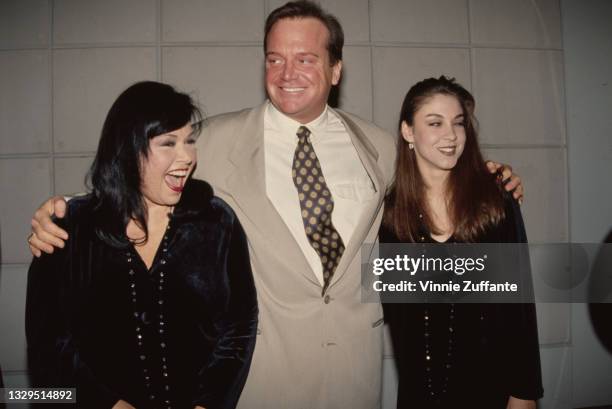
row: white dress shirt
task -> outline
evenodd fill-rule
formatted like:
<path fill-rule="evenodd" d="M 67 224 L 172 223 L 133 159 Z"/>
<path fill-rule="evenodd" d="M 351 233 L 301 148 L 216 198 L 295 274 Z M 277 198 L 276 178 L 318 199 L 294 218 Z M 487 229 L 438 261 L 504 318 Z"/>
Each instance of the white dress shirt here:
<path fill-rule="evenodd" d="M 311 132 L 310 140 L 319 160 L 325 179 L 334 201 L 334 208 L 332 214 L 332 222 L 347 248 L 367 201 L 373 199 L 375 191 L 372 182 L 359 158 L 350 136 L 337 114 L 326 106 L 324 112 L 316 119 L 305 125 Z M 292 166 L 295 150 L 298 142 L 297 131 L 302 124 L 284 115 L 268 102 L 264 117 L 264 146 L 266 194 L 296 240 L 319 281 L 323 285 L 323 276 L 320 258 L 309 242 L 305 232 L 297 190 L 292 179 Z"/>

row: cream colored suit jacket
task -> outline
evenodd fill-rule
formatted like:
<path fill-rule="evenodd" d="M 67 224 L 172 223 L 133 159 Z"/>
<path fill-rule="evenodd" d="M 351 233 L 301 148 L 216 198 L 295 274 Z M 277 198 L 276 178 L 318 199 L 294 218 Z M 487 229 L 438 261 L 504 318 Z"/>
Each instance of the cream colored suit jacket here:
<path fill-rule="evenodd" d="M 347 247 L 333 278 L 326 297 L 321 297 L 321 286 L 300 248 L 268 198 L 265 190 L 263 106 L 209 118 L 198 143 L 198 163 L 195 176 L 211 183 L 217 195 L 229 203 L 236 213 L 247 235 L 260 312 L 258 334 L 253 360 L 247 381 L 238 406 L 245 409 L 346 409 L 370 409 L 380 407 L 383 345 L 382 341 L 383 315 L 380 303 L 362 303 L 360 283 L 361 244 L 375 242 L 382 214 L 384 193 L 391 181 L 395 156 L 394 138 L 373 124 L 346 113 L 336 111 L 342 119 L 376 192 L 366 204 L 366 210 Z"/>

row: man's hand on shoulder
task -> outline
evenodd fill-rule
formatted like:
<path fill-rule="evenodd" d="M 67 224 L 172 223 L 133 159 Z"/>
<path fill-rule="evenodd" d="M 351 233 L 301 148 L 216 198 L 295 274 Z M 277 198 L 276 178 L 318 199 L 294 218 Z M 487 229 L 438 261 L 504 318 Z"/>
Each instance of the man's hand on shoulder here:
<path fill-rule="evenodd" d="M 64 241 L 68 239 L 68 233 L 59 227 L 52 221 L 51 217 L 63 218 L 66 214 L 67 204 L 63 197 L 59 196 L 54 196 L 43 203 L 36 211 L 31 221 L 32 232 L 28 240 L 28 245 L 33 256 L 40 257 L 43 252 L 50 254 L 53 253 L 55 247 L 63 248 L 65 244 Z"/>
<path fill-rule="evenodd" d="M 487 167 L 491 173 L 498 173 L 504 185 L 505 190 L 512 193 L 514 198 L 518 201 L 521 205 L 523 201 L 524 190 L 520 176 L 514 173 L 511 166 L 506 164 L 501 164 L 496 162 L 490 161 L 486 161 Z"/>

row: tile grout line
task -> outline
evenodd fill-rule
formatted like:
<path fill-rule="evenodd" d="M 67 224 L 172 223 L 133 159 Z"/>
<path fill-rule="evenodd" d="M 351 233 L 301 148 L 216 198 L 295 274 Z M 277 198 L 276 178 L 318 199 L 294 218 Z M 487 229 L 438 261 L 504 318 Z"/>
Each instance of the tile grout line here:
<path fill-rule="evenodd" d="M 94 157 L 96 152 L 94 151 L 76 151 L 72 152 L 69 151 L 65 152 L 34 152 L 20 153 L 0 154 L 0 159 L 21 159 L 53 157 L 56 158 L 85 158 Z M 484 149 L 510 149 L 523 150 L 546 149 L 567 149 L 567 145 L 563 143 L 561 144 L 524 144 L 519 143 L 515 144 L 500 144 L 481 142 L 480 147 Z"/>
<path fill-rule="evenodd" d="M 162 32 L 162 0 L 156 0 L 155 5 L 155 14 L 156 12 L 155 21 L 155 53 L 156 75 L 157 81 L 162 82 L 164 76 L 162 64 L 163 63 L 162 58 L 161 42 Z"/>
<path fill-rule="evenodd" d="M 567 225 L 567 232 L 570 243 L 573 239 L 572 216 L 572 205 L 571 186 L 570 182 L 571 178 L 570 167 L 570 144 L 571 138 L 568 125 L 568 120 L 569 116 L 568 111 L 568 104 L 566 84 L 567 79 L 566 66 L 566 54 L 565 50 L 563 8 L 560 0 L 557 1 L 559 9 L 560 39 L 560 43 L 562 50 L 562 74 L 564 114 L 565 138 L 565 172 L 566 170 L 565 184 L 567 199 L 566 203 L 567 209 L 567 215 L 566 219 Z M 568 325 L 569 329 L 569 353 L 572 357 L 573 362 L 573 332 L 573 304 L 569 305 L 569 321 Z M 569 379 L 571 393 L 569 398 L 573 399 L 574 381 L 573 376 Z"/>
<path fill-rule="evenodd" d="M 374 86 L 374 48 L 372 40 L 372 0 L 368 0 L 368 46 L 369 50 L 370 70 L 370 118 L 373 123 L 375 123 L 374 102 L 375 95 Z"/>
<path fill-rule="evenodd" d="M 162 49 L 161 45 L 162 41 L 162 0 L 156 0 L 156 38 L 156 75 L 157 81 L 162 82 L 163 78 L 163 72 Z"/>
<path fill-rule="evenodd" d="M 49 37 L 48 44 L 49 72 L 48 77 L 49 85 L 49 104 L 50 108 L 49 112 L 50 116 L 49 121 L 49 140 L 50 146 L 49 165 L 51 194 L 55 195 L 56 188 L 55 183 L 55 173 L 56 169 L 55 164 L 55 135 L 54 128 L 55 120 L 54 116 L 55 112 L 54 101 L 54 95 L 55 91 L 54 86 L 54 26 L 55 22 L 54 15 L 54 0 L 48 0 L 49 14 Z"/>
<path fill-rule="evenodd" d="M 469 45 L 469 71 L 470 89 L 474 95 L 475 93 L 474 77 L 475 61 L 475 55 L 472 40 L 472 27 L 471 29 L 472 22 L 472 18 L 470 0 L 466 0 L 467 16 L 468 43 Z"/>
<path fill-rule="evenodd" d="M 160 41 L 146 42 L 125 42 L 119 43 L 115 42 L 79 43 L 74 43 L 52 44 L 51 50 L 61 50 L 66 49 L 71 50 L 88 49 L 111 48 L 140 48 L 155 47 L 159 46 L 164 47 L 258 47 L 262 45 L 261 41 L 236 40 L 228 41 L 164 41 L 160 39 Z M 563 48 L 553 47 L 524 46 L 515 44 L 490 44 L 468 43 L 437 43 L 417 42 L 395 41 L 346 41 L 345 46 L 365 47 L 412 48 L 453 49 L 466 49 L 470 48 L 494 50 L 536 51 L 549 52 L 562 52 Z M 47 50 L 50 46 L 39 47 L 33 46 L 31 47 L 22 47 L 12 48 L 8 47 L 0 48 L 0 52 L 28 51 L 33 50 Z"/>

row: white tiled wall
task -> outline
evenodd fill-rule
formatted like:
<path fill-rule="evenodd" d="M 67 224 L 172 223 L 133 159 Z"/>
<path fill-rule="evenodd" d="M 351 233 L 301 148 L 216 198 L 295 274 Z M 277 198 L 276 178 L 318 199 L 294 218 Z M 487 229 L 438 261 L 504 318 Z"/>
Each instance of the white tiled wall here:
<path fill-rule="evenodd" d="M 64 194 L 68 194 L 86 191 L 85 186 L 85 177 L 93 161 L 94 157 L 92 156 L 78 155 L 73 157 L 56 157 L 54 160 L 54 183 L 55 191 Z"/>
<path fill-rule="evenodd" d="M 161 32 L 163 41 L 175 43 L 180 42 L 212 42 L 226 44 L 231 44 L 235 42 L 254 42 L 259 44 L 263 39 L 262 21 L 264 21 L 266 13 L 262 1 L 258 0 L 227 1 L 217 0 L 195 1 L 191 0 L 161 0 Z"/>
<path fill-rule="evenodd" d="M 49 74 L 50 63 L 47 50 L 16 50 L 14 51 L 0 51 L 0 90 L 4 90 L 0 95 L 0 136 L 0 154 L 39 153 L 50 152 L 50 124 L 51 114 Z"/>
<path fill-rule="evenodd" d="M 342 24 L 345 35 L 345 40 L 349 43 L 364 43 L 369 45 L 370 39 L 369 27 L 372 25 L 369 11 L 372 7 L 372 1 L 364 0 L 320 0 L 319 4 L 338 18 Z M 268 0 L 267 11 L 271 11 L 287 2 L 284 0 Z M 259 25 L 259 29 L 263 32 L 263 22 Z"/>
<path fill-rule="evenodd" d="M 53 2 L 53 41 L 55 45 L 82 44 L 104 44 L 149 43 L 156 42 L 157 24 L 157 0 L 116 0 L 94 1 L 70 0 L 59 0 Z"/>
<path fill-rule="evenodd" d="M 30 257 L 24 243 L 33 209 L 50 193 L 67 193 L 82 190 L 84 174 L 91 162 L 105 113 L 120 91 L 135 81 L 149 79 L 163 80 L 194 94 L 208 115 L 252 106 L 264 100 L 262 47 L 264 18 L 281 0 L 1 0 L 0 5 L 0 154 L 1 308 L 2 314 L 0 363 L 14 381 L 23 375 L 23 282 Z M 475 93 L 485 151 L 488 158 L 510 163 L 523 178 L 527 194 L 523 209 L 530 238 L 538 242 L 568 240 L 568 211 L 564 83 L 559 0 L 325 0 L 320 3 L 338 16 L 346 31 L 344 75 L 339 94 L 339 107 L 371 120 L 394 133 L 401 101 L 411 84 L 428 76 L 452 75 Z M 552 408 L 568 400 L 566 357 L 569 343 L 569 307 L 546 306 L 538 309 L 547 395 L 541 407 Z M 385 369 L 385 408 L 392 408 L 397 384 L 388 347 Z"/>
<path fill-rule="evenodd" d="M 371 47 L 367 46 L 346 46 L 343 51 L 343 60 L 344 66 L 340 89 L 339 101 L 339 105 L 345 110 L 360 116 L 365 119 L 372 120 L 373 103 L 372 91 Z"/>
<path fill-rule="evenodd" d="M 564 59 L 566 82 L 568 133 L 568 165 L 570 177 L 570 222 L 571 238 L 578 242 L 600 242 L 612 229 L 612 184 L 609 179 L 612 174 L 612 88 L 609 83 L 612 73 L 612 3 L 608 0 L 591 0 L 587 2 L 572 0 L 562 0 Z M 576 305 L 572 310 L 572 327 L 573 373 L 582 376 L 574 376 L 572 386 L 573 400 L 575 407 L 611 405 L 612 396 L 612 354 L 592 332 L 593 319 L 585 305 Z M 608 389 L 593 387 L 593 380 L 607 380 Z M 610 316 L 598 324 L 609 326 L 611 320 Z M 602 285 L 602 289 L 611 287 Z"/>
<path fill-rule="evenodd" d="M 90 152 L 95 150 L 105 116 L 112 103 L 122 90 L 132 83 L 137 81 L 156 78 L 156 49 L 152 47 L 125 47 L 121 48 L 93 48 L 59 49 L 53 51 L 53 136 L 55 152 Z"/>
<path fill-rule="evenodd" d="M 374 47 L 373 52 L 373 118 L 376 123 L 395 134 L 398 128 L 398 117 L 402 102 L 410 86 L 416 82 L 428 77 L 444 75 L 454 77 L 468 88 L 470 88 L 469 48 L 424 48 L 395 46 L 393 47 Z"/>
<path fill-rule="evenodd" d="M 541 362 L 543 374 L 546 374 L 543 379 L 543 385 L 545 393 L 545 397 L 540 402 L 540 408 L 563 409 L 570 409 L 575 407 L 572 401 L 572 394 L 570 386 L 572 382 L 572 348 L 565 346 L 541 347 Z"/>
<path fill-rule="evenodd" d="M 0 2 L 0 48 L 19 48 L 44 47 L 48 45 L 50 41 L 49 31 L 50 23 L 50 9 L 51 5 L 49 0 L 25 0 L 23 1 L 4 1 Z"/>
<path fill-rule="evenodd" d="M 25 299 L 27 279 L 27 265 L 2 266 L 2 285 L 0 288 L 0 319 L 4 336 L 0 337 L 0 349 L 2 352 L 2 367 L 3 371 L 16 371 L 23 370 L 26 364 L 25 343 L 25 328 L 23 319 L 17 319 L 25 316 L 25 303 L 16 303 L 11 301 L 14 299 Z M 6 353 L 6 351 L 11 351 L 11 353 Z"/>
<path fill-rule="evenodd" d="M 471 40 L 474 44 L 495 46 L 547 48 L 558 49 L 562 47 L 561 34 L 561 21 L 559 0 L 470 0 L 469 5 L 472 24 L 470 28 Z"/>
<path fill-rule="evenodd" d="M 371 40 L 383 42 L 414 43 L 438 43 L 467 44 L 469 39 L 469 32 L 468 9 L 466 0 L 414 0 L 408 1 L 381 0 L 371 2 Z"/>
<path fill-rule="evenodd" d="M 265 90 L 263 84 L 264 69 L 261 46 L 204 46 L 202 47 L 164 47 L 162 51 L 162 77 L 165 82 L 174 84 L 182 89 L 192 92 L 202 106 L 206 115 L 212 115 L 224 112 L 232 111 L 260 103 L 265 97 Z"/>
<path fill-rule="evenodd" d="M 515 171 L 520 174 L 525 186 L 526 199 L 521 208 L 525 223 L 529 241 L 537 243 L 563 242 L 568 240 L 567 211 L 567 170 L 565 148 L 561 146 L 557 147 L 518 148 L 514 147 L 500 148 L 485 148 L 483 154 L 487 157 L 506 163 L 512 164 Z M 486 125 L 482 124 L 483 132 Z M 477 99 L 477 112 L 479 108 Z"/>
<path fill-rule="evenodd" d="M 1 228 L 0 235 L 2 263 L 29 263 L 31 256 L 24 240 L 30 230 L 29 221 L 33 212 L 52 191 L 51 186 L 51 172 L 50 159 L 43 157 L 11 157 L 0 159 L 0 218 Z M 15 302 L 23 302 L 23 299 L 15 298 Z M 15 320 L 23 317 L 15 316 Z"/>
<path fill-rule="evenodd" d="M 522 144 L 536 145 L 541 144 L 559 146 L 565 143 L 565 124 L 562 52 L 545 50 L 505 49 L 481 48 L 472 51 L 473 88 L 476 100 L 476 111 L 482 127 L 481 138 L 482 143 L 505 145 Z"/>

